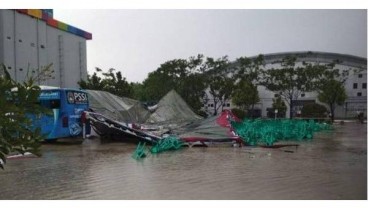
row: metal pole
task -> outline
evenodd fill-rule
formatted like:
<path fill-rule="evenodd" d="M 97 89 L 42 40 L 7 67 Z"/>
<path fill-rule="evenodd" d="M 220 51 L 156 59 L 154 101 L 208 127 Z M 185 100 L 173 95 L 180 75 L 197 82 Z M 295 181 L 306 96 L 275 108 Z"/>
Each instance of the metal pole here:
<path fill-rule="evenodd" d="M 277 119 L 278 108 L 277 110 L 276 108 L 274 112 L 275 114 L 275 119 Z"/>
<path fill-rule="evenodd" d="M 83 123 L 83 139 L 86 139 L 86 125 L 87 124 Z"/>

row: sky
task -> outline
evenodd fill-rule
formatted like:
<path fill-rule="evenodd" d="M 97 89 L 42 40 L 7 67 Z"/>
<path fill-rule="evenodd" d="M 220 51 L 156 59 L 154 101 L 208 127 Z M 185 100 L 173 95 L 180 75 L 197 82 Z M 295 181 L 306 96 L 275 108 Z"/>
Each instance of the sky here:
<path fill-rule="evenodd" d="M 325 9 L 313 10 L 302 9 L 296 10 L 275 9 L 271 10 L 245 9 L 230 10 L 220 9 L 215 10 L 207 9 L 182 9 L 176 10 L 172 9 L 158 10 L 141 9 L 137 10 L 127 9 L 54 9 L 54 18 L 92 33 L 93 39 L 87 41 L 87 68 L 91 75 L 97 66 L 106 71 L 111 68 L 121 71 L 124 77 L 130 82 L 141 82 L 147 77 L 149 72 L 156 70 L 162 63 L 174 59 L 184 59 L 201 54 L 207 57 L 219 58 L 226 55 L 232 61 L 241 56 L 254 56 L 260 54 L 295 51 L 317 51 L 347 54 L 363 57 L 367 57 L 367 10 L 363 9 L 355 10 L 329 10 Z"/>

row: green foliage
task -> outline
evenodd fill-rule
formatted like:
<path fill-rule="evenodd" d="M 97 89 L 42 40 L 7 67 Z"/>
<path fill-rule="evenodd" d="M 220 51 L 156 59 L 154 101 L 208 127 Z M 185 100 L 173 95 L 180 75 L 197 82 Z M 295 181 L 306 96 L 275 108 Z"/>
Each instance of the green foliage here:
<path fill-rule="evenodd" d="M 35 77 L 30 77 L 22 83 L 18 83 L 12 79 L 10 75 L 6 69 L 5 65 L 1 65 L 0 68 L 0 145 L 0 158 L 5 164 L 7 155 L 13 152 L 17 152 L 23 154 L 26 152 L 30 152 L 36 155 L 40 155 L 40 141 L 44 140 L 44 138 L 41 134 L 39 128 L 33 128 L 32 121 L 30 115 L 33 115 L 33 120 L 46 111 L 38 103 L 38 99 L 41 89 L 37 86 L 35 86 L 35 82 L 46 79 L 52 70 L 50 65 L 42 69 L 40 73 Z M 0 162 L 0 167 L 3 168 L 3 164 Z"/>
<path fill-rule="evenodd" d="M 308 63 L 304 63 L 300 66 L 296 65 L 297 57 L 292 56 L 288 56 L 281 60 L 281 68 L 273 68 L 268 70 L 264 72 L 264 79 L 261 83 L 269 90 L 279 94 L 290 106 L 290 118 L 294 117 L 292 112 L 293 108 L 293 100 L 297 100 L 301 93 L 306 92 L 310 92 L 316 90 L 318 86 L 320 79 L 323 75 L 327 68 L 327 66 L 323 65 L 313 65 Z"/>
<path fill-rule="evenodd" d="M 143 99 L 145 95 L 144 90 L 143 84 L 137 82 L 133 83 L 134 82 L 130 83 L 132 90 L 132 97 L 130 98 L 137 100 L 145 100 Z"/>
<path fill-rule="evenodd" d="M 326 117 L 327 110 L 325 106 L 315 103 L 310 103 L 312 104 L 308 104 L 304 105 L 301 111 L 301 116 L 307 118 L 321 118 Z"/>
<path fill-rule="evenodd" d="M 318 99 L 322 102 L 328 104 L 331 115 L 331 121 L 334 122 L 335 113 L 335 109 L 336 105 L 342 105 L 347 98 L 347 95 L 345 91 L 344 84 L 350 74 L 350 70 L 342 70 L 335 68 L 335 64 L 342 63 L 338 60 L 334 61 L 336 62 L 326 65 L 326 67 L 323 71 L 322 75 L 319 79 L 317 90 L 319 94 Z M 358 73 L 362 70 L 358 69 L 359 70 L 353 70 L 352 73 Z"/>
<path fill-rule="evenodd" d="M 187 60 L 181 59 L 176 59 L 168 61 L 162 64 L 156 71 L 149 73 L 148 78 L 143 81 L 143 92 L 141 100 L 148 101 L 157 101 L 167 94 L 170 90 L 175 89 L 178 93 L 188 104 L 195 112 L 199 112 L 202 105 L 200 98 L 203 97 L 205 86 L 204 77 L 202 69 L 203 61 L 203 55 L 199 55 L 196 57 L 191 57 Z"/>
<path fill-rule="evenodd" d="M 336 105 L 342 105 L 347 98 L 347 95 L 345 91 L 344 85 L 340 82 L 336 80 L 332 79 L 328 80 L 324 80 L 324 84 L 322 84 L 319 90 L 319 92 L 318 99 L 322 102 L 328 104 L 331 114 L 331 120 L 334 121 L 334 113 Z"/>
<path fill-rule="evenodd" d="M 246 111 L 247 110 L 252 106 L 253 106 L 260 101 L 260 99 L 258 93 L 257 86 L 253 85 L 252 83 L 242 80 L 237 84 L 236 84 L 234 92 L 233 91 L 232 101 L 235 105 L 239 106 L 242 110 Z"/>
<path fill-rule="evenodd" d="M 278 111 L 277 116 L 278 118 L 283 117 L 285 117 L 285 112 L 286 114 L 287 107 L 285 103 L 281 98 L 279 95 L 277 98 L 273 98 L 272 108 L 275 110 L 276 108 Z"/>
<path fill-rule="evenodd" d="M 92 76 L 88 75 L 87 80 L 88 81 L 82 80 L 81 79 L 78 83 L 82 89 L 101 90 L 106 91 L 118 96 L 123 97 L 131 97 L 133 96 L 133 92 L 132 85 L 127 82 L 125 77 L 122 76 L 121 71 L 115 72 L 116 70 L 113 68 L 109 68 L 108 72 L 104 72 L 100 69 L 96 67 L 96 71 Z M 97 74 L 102 74 L 100 75 Z"/>
<path fill-rule="evenodd" d="M 231 109 L 232 113 L 237 117 L 242 120 L 246 118 L 247 112 L 241 109 L 236 108 L 232 108 L 234 109 Z"/>
<path fill-rule="evenodd" d="M 208 57 L 205 64 L 205 70 L 206 74 L 205 78 L 205 82 L 209 89 L 209 94 L 213 97 L 214 111 L 214 115 L 217 115 L 218 110 L 229 100 L 234 88 L 234 78 L 227 76 L 230 69 L 230 64 L 226 55 L 224 57 L 217 59 L 210 58 Z"/>
<path fill-rule="evenodd" d="M 208 115 L 204 110 L 200 110 L 196 112 L 196 114 L 204 118 L 207 118 L 208 116 Z"/>
<path fill-rule="evenodd" d="M 260 81 L 260 76 L 263 72 L 262 68 L 261 68 L 264 64 L 264 59 L 263 55 L 260 54 L 260 55 L 253 59 L 250 59 L 246 57 L 241 57 L 235 60 L 235 66 L 236 78 L 245 81 L 250 82 L 255 85 L 258 85 Z"/>

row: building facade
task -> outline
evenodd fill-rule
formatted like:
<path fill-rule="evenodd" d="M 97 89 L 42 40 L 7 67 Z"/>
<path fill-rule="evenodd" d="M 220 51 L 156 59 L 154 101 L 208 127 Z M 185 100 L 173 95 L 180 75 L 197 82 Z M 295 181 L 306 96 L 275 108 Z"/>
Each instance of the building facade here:
<path fill-rule="evenodd" d="M 54 19 L 52 10 L 23 9 L 21 10 L 0 10 L 0 64 L 4 64 L 14 80 L 20 82 L 25 80 L 29 76 L 37 76 L 41 68 L 51 64 L 53 72 L 50 78 L 37 84 L 59 87 L 78 88 L 78 81 L 87 78 L 87 65 L 86 40 L 92 40 L 92 34 Z"/>
<path fill-rule="evenodd" d="M 297 56 L 297 65 L 301 66 L 303 62 L 325 64 L 332 63 L 338 61 L 335 67 L 341 71 L 345 70 L 349 70 L 349 75 L 345 83 L 345 88 L 348 98 L 343 105 L 335 107 L 335 118 L 349 118 L 357 116 L 358 113 L 362 112 L 367 116 L 367 59 L 355 56 L 335 53 L 317 52 L 312 52 L 293 52 L 269 54 L 264 54 L 264 70 L 281 67 L 281 60 L 287 56 Z M 260 99 L 260 102 L 255 105 L 255 110 L 254 114 L 260 117 L 274 117 L 274 109 L 272 109 L 273 98 L 279 95 L 268 90 L 263 86 L 258 86 L 258 90 Z M 316 103 L 324 105 L 329 109 L 327 105 L 319 101 L 317 97 L 319 95 L 315 92 L 304 92 L 293 102 L 294 104 L 293 114 L 296 116 L 305 104 L 310 103 Z M 213 99 L 207 90 L 208 102 L 202 108 L 210 114 L 214 112 L 214 108 Z M 229 101 L 225 102 L 225 106 L 219 106 L 219 112 L 222 109 L 227 109 L 236 108 L 236 106 Z M 287 108 L 287 112 L 289 112 L 289 107 L 285 101 Z M 289 117 L 289 113 L 286 113 L 285 117 Z"/>

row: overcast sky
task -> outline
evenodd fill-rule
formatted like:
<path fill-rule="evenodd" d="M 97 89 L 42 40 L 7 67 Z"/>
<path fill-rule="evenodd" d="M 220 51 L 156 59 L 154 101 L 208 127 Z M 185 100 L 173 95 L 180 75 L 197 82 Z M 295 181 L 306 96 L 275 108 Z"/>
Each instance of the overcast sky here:
<path fill-rule="evenodd" d="M 65 10 L 55 9 L 54 18 L 92 33 L 94 39 L 87 41 L 87 65 L 89 73 L 93 73 L 95 67 L 99 67 L 105 70 L 113 68 L 121 71 L 128 81 L 143 81 L 149 72 L 156 70 L 160 65 L 166 61 L 178 58 L 186 58 L 200 54 L 216 58 L 227 55 L 231 61 L 241 56 L 254 56 L 260 54 L 294 51 L 315 51 L 332 52 L 367 57 L 367 10 L 120 10 Z"/>

